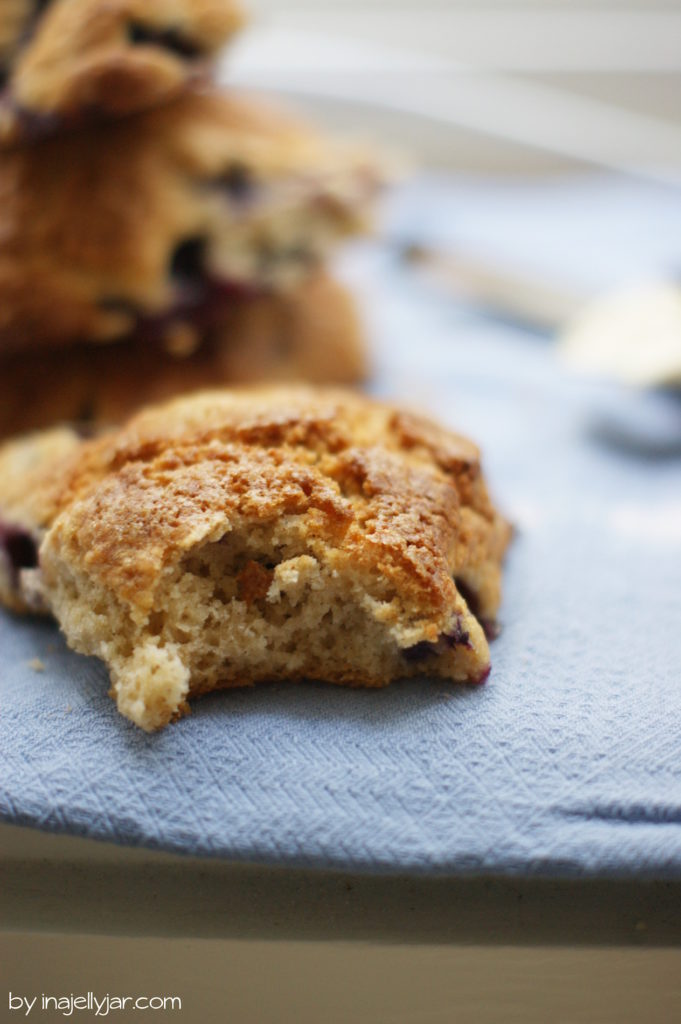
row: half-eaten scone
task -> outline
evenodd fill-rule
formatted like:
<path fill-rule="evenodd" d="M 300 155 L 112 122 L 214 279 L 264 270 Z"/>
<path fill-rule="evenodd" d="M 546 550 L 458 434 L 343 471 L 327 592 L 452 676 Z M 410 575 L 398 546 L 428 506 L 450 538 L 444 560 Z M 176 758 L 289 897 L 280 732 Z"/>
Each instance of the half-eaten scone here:
<path fill-rule="evenodd" d="M 150 409 L 110 435 L 87 442 L 53 435 L 41 476 L 38 439 L 15 442 L 0 450 L 0 504 L 5 542 L 3 599 L 15 607 L 40 600 L 54 613 L 71 647 L 106 661 L 119 711 L 145 730 L 156 730 L 187 711 L 190 697 L 219 688 L 249 685 L 261 681 L 309 678 L 353 686 L 382 686 L 399 677 L 418 675 L 481 683 L 491 671 L 485 627 L 495 621 L 500 599 L 500 563 L 509 538 L 509 527 L 490 502 L 474 444 L 418 416 L 345 391 L 274 388 L 254 390 L 205 392 Z M 31 495 L 22 494 L 22 474 Z"/>

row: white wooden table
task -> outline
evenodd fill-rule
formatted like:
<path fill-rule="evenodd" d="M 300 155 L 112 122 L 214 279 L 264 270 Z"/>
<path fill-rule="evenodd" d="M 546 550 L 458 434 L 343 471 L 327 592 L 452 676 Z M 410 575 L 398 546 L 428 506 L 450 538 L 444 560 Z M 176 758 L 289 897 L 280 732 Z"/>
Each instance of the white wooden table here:
<path fill-rule="evenodd" d="M 681 884 L 616 882 L 535 882 L 492 879 L 425 879 L 272 869 L 179 857 L 5 826 L 0 828 L 1 874 L 0 958 L 6 989 L 16 993 L 78 993 L 180 996 L 183 1011 L 159 1013 L 159 1019 L 234 1021 L 240 1024 L 451 1024 L 455 1022 L 597 1022 L 603 1024 L 647 1021 L 662 1024 L 681 1019 Z M 61 1014 L 33 1014 L 36 1020 L 61 1020 Z M 131 1011 L 119 1013 L 114 1019 L 137 1019 Z"/>

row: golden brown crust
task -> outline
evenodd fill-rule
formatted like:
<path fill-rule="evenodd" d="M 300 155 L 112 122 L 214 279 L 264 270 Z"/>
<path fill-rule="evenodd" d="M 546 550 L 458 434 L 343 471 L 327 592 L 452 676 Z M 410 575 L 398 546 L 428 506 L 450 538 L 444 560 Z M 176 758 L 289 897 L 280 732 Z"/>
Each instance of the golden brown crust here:
<path fill-rule="evenodd" d="M 190 696 L 223 687 L 310 677 L 346 685 L 381 686 L 400 676 L 425 674 L 478 683 L 489 674 L 489 652 L 482 626 L 498 611 L 500 563 L 510 530 L 489 502 L 475 445 L 425 420 L 348 392 L 303 387 L 205 392 L 148 410 L 111 435 L 69 448 L 38 472 L 20 478 L 34 490 L 28 505 L 19 485 L 11 499 L 0 488 L 0 522 L 24 529 L 39 522 L 44 533 L 37 570 L 35 553 L 25 551 L 21 537 L 5 529 L 5 575 L 0 577 L 0 599 L 17 607 L 42 599 L 56 616 L 74 649 L 103 658 L 111 670 L 112 693 L 121 712 L 142 728 L 154 731 L 187 711 Z M 7 448 L 0 450 L 0 466 L 8 461 Z"/>
<path fill-rule="evenodd" d="M 34 0 L 4 0 L 0 8 L 0 58 L 7 80 L 7 90 L 0 114 L 0 143 L 10 144 L 86 117 L 116 116 L 142 110 L 159 103 L 181 90 L 243 23 L 243 13 L 235 0 L 53 0 L 38 17 Z"/>
<path fill-rule="evenodd" d="M 78 453 L 47 467 L 42 512 L 32 518 L 50 529 L 44 547 L 48 572 L 62 561 L 87 565 L 87 571 L 132 606 L 149 608 L 161 567 L 175 563 L 200 537 L 222 528 L 234 515 L 265 521 L 292 512 L 308 514 L 320 536 L 343 536 L 343 555 L 377 570 L 434 623 L 430 633 L 440 630 L 438 610 L 446 609 L 456 595 L 455 576 L 467 577 L 485 563 L 498 565 L 509 531 L 492 507 L 480 470 L 477 448 L 469 442 L 420 418 L 345 391 L 277 388 L 203 393 L 140 413 L 124 428 L 97 440 L 81 442 Z M 497 607 L 489 604 L 480 610 L 483 617 L 495 617 Z M 31 478 L 33 494 L 42 492 Z M 0 510 L 8 505 L 0 492 Z"/>
<path fill-rule="evenodd" d="M 377 188 L 377 172 L 364 152 L 329 142 L 305 125 L 262 103 L 209 91 L 195 91 L 155 110 L 83 133 L 67 135 L 5 154 L 0 164 L 0 352 L 118 338 L 196 321 L 217 305 L 222 307 L 236 290 L 276 287 L 279 291 L 304 278 L 338 239 L 363 227 L 367 203 Z"/>
<path fill-rule="evenodd" d="M 362 380 L 367 372 L 365 343 L 352 296 L 328 275 L 317 273 L 285 295 L 272 294 L 235 302 L 198 342 L 198 348 L 183 353 L 162 339 L 123 342 L 99 346 L 85 345 L 43 351 L 37 359 L 33 353 L 14 353 L 0 358 L 0 375 L 4 383 L 0 395 L 0 439 L 62 423 L 98 427 L 119 424 L 146 404 L 162 401 L 192 390 L 223 385 L 279 381 L 348 384 Z"/>

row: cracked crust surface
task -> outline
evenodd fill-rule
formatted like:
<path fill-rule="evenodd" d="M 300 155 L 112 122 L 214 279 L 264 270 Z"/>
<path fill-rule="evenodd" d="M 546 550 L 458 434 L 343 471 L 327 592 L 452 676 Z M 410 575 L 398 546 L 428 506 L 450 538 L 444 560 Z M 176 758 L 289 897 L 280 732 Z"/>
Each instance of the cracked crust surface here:
<path fill-rule="evenodd" d="M 84 345 L 44 351 L 37 360 L 29 351 L 0 356 L 0 375 L 4 383 L 0 393 L 0 439 L 62 423 L 96 428 L 119 424 L 143 406 L 201 388 L 237 384 L 289 381 L 334 384 L 353 384 L 363 379 L 367 371 L 365 339 L 352 296 L 343 286 L 321 271 L 285 294 L 272 293 L 235 302 L 222 314 L 219 321 L 204 330 L 195 348 L 192 332 L 185 350 L 183 331 L 174 338 L 148 338 L 144 344 L 132 340 L 100 346 Z"/>
<path fill-rule="evenodd" d="M 43 591 L 71 646 L 107 662 L 119 710 L 144 729 L 155 730 L 187 710 L 190 696 L 221 687 L 306 677 L 349 685 L 383 686 L 395 678 L 418 674 L 479 683 L 489 673 L 489 650 L 481 623 L 495 618 L 500 600 L 500 565 L 510 531 L 489 500 L 475 445 L 417 415 L 347 392 L 303 387 L 205 392 L 142 412 L 121 430 L 67 452 L 57 467 L 53 459 L 38 493 L 40 508 L 30 512 L 45 532 L 39 552 Z M 2 493 L 0 503 L 5 521 L 13 516 Z"/>
<path fill-rule="evenodd" d="M 0 352 L 72 344 L 77 341 L 105 341 L 203 324 L 237 296 L 260 290 L 286 290 L 305 278 L 341 238 L 365 228 L 367 208 L 377 189 L 379 170 L 364 150 L 334 142 L 271 105 L 213 91 L 195 91 L 155 110 L 82 133 L 66 135 L 5 154 L 0 164 Z"/>
<path fill-rule="evenodd" d="M 81 119 L 128 114 L 162 103 L 207 69 L 208 63 L 243 23 L 243 15 L 235 0 L 53 0 L 44 5 L 33 0 L 4 0 L 0 7 L 0 64 L 5 82 L 5 94 L 0 107 L 0 143 L 7 145 L 70 125 Z"/>

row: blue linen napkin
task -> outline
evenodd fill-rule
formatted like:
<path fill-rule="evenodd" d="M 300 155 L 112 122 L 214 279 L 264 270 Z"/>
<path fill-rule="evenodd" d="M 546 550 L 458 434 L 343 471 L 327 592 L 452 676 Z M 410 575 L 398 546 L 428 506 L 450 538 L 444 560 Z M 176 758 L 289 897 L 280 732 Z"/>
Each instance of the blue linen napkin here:
<path fill-rule="evenodd" d="M 650 450 L 596 428 L 604 397 L 626 422 L 633 397 L 614 388 L 596 389 L 563 378 L 550 343 L 468 309 L 401 266 L 384 244 L 356 246 L 342 269 L 361 291 L 376 352 L 375 392 L 415 401 L 480 442 L 491 490 L 519 529 L 507 561 L 501 637 L 492 645 L 493 671 L 487 686 L 472 689 L 427 679 L 399 682 L 382 691 L 352 691 L 318 684 L 274 685 L 213 695 L 196 702 L 190 717 L 154 736 L 145 735 L 116 713 L 102 664 L 68 652 L 54 625 L 0 614 L 0 819 L 22 825 L 187 853 L 266 863 L 372 870 L 572 876 L 681 877 L 681 464 L 671 449 Z M 430 179 L 399 190 L 388 212 L 388 233 L 452 244 L 542 270 L 594 289 L 666 267 L 678 253 L 681 226 L 677 197 L 612 180 L 509 185 Z M 646 398 L 646 415 L 669 430 L 681 429 L 667 398 Z"/>

